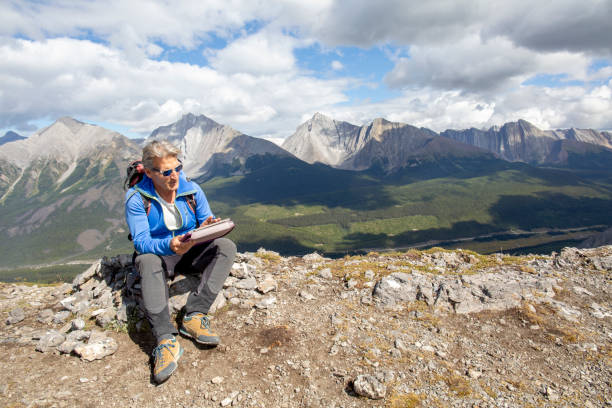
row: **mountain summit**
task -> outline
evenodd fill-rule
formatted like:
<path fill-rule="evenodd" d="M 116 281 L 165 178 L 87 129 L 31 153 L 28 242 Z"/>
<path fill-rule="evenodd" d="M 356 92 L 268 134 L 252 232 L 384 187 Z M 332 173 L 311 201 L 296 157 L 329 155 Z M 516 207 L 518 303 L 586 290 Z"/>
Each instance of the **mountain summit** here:
<path fill-rule="evenodd" d="M 315 113 L 311 119 L 299 126 L 293 135 L 286 139 L 282 146 L 286 150 L 303 160 L 309 163 L 319 162 L 335 166 L 340 166 L 351 154 L 355 153 L 360 128 L 347 122 L 339 121 L 334 120 L 320 113 Z"/>
<path fill-rule="evenodd" d="M 221 169 L 229 171 L 239 171 L 250 156 L 269 153 L 269 154 L 286 156 L 287 152 L 273 143 L 266 140 L 245 135 L 229 126 L 220 124 L 203 115 L 197 116 L 189 112 L 175 123 L 155 129 L 147 140 L 167 140 L 179 146 L 183 154 L 183 161 L 185 172 L 191 177 L 209 177 Z"/>
<path fill-rule="evenodd" d="M 13 131 L 7 131 L 4 136 L 0 137 L 0 146 L 4 144 L 9 143 L 15 141 L 26 139 L 26 137 L 24 137 Z"/>
<path fill-rule="evenodd" d="M 62 117 L 49 126 L 38 131 L 28 138 L 0 146 L 0 159 L 4 159 L 22 168 L 28 166 L 33 160 L 48 159 L 64 163 L 71 163 L 83 157 L 87 156 L 90 152 L 110 143 L 115 137 L 123 137 L 119 133 L 94 125 L 84 123 L 69 117 Z"/>

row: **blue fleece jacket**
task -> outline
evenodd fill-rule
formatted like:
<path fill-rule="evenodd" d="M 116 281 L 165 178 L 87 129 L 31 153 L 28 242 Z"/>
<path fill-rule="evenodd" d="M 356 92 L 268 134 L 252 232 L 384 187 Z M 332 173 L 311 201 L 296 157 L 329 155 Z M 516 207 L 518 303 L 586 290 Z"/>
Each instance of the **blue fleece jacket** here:
<path fill-rule="evenodd" d="M 125 213 L 128 226 L 132 236 L 135 250 L 139 253 L 151 253 L 159 255 L 172 255 L 176 254 L 170 249 L 170 241 L 174 236 L 183 234 L 196 228 L 196 217 L 201 225 L 210 215 L 214 218 L 207 200 L 201 188 L 194 182 L 187 180 L 182 170 L 179 176 L 179 185 L 175 201 L 175 205 L 179 211 L 181 219 L 181 227 L 177 230 L 169 230 L 164 221 L 160 198 L 155 190 L 152 180 L 145 175 L 142 181 L 126 192 L 125 207 Z M 192 212 L 187 201 L 187 196 L 193 194 L 196 202 L 196 214 Z M 150 212 L 147 217 L 142 196 L 146 196 L 151 202 Z"/>

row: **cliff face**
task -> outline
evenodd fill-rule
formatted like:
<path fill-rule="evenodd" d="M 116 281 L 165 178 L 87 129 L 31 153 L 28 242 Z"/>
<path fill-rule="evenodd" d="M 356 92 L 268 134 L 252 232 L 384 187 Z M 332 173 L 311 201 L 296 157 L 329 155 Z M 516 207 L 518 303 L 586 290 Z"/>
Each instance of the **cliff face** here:
<path fill-rule="evenodd" d="M 563 155 L 560 142 L 573 141 L 575 146 L 585 146 L 580 149 L 588 149 L 596 146 L 604 150 L 612 149 L 612 138 L 609 132 L 600 132 L 590 129 L 542 130 L 524 120 L 506 123 L 501 128 L 493 127 L 488 130 L 469 129 L 465 130 L 446 130 L 439 135 L 487 150 L 508 161 L 520 161 L 533 164 L 549 164 L 564 163 L 567 159 L 567 155 Z"/>
<path fill-rule="evenodd" d="M 609 358 L 612 311 L 608 277 L 612 269 L 612 246 L 583 250 L 569 248 L 551 256 L 512 257 L 499 254 L 485 256 L 467 251 L 429 250 L 328 259 L 315 254 L 285 258 L 267 250 L 239 254 L 215 305 L 213 327 L 221 336 L 223 344 L 214 349 L 200 349 L 187 339 L 178 339 L 185 350 L 177 371 L 161 388 L 151 385 L 149 354 L 155 344 L 137 305 L 138 284 L 132 276 L 129 255 L 98 261 L 70 284 L 40 287 L 20 284 L 0 285 L 0 308 L 4 324 L 0 330 L 0 350 L 4 364 L 0 374 L 0 400 L 4 405 L 95 406 L 130 406 L 157 407 L 161 401 L 173 406 L 355 406 L 474 406 L 598 406 L 611 399 Z M 187 298 L 190 278 L 178 277 L 171 285 L 171 309 L 177 311 Z"/>
<path fill-rule="evenodd" d="M 245 135 L 227 125 L 222 125 L 203 115 L 186 114 L 175 123 L 155 129 L 146 140 L 163 139 L 170 141 L 181 148 L 185 172 L 189 177 L 196 178 L 202 176 L 212 176 L 211 170 L 217 169 L 223 166 L 232 166 L 238 171 L 248 158 L 254 155 L 262 155 L 267 153 L 280 156 L 288 156 L 287 152 L 273 143 L 266 140 Z"/>
<path fill-rule="evenodd" d="M 340 166 L 349 156 L 357 151 L 363 143 L 363 138 L 361 133 L 362 129 L 347 122 L 337 121 L 317 112 L 312 118 L 298 127 L 295 133 L 286 139 L 282 147 L 297 157 L 309 163 L 321 162 L 333 166 Z"/>

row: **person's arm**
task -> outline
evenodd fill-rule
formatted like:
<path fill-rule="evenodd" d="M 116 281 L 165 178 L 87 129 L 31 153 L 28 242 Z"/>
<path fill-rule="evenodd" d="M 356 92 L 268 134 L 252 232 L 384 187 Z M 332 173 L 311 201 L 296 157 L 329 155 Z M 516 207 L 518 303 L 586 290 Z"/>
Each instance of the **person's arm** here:
<path fill-rule="evenodd" d="M 155 239 L 151 237 L 147 215 L 144 206 L 140 193 L 136 192 L 126 199 L 125 210 L 126 220 L 132 236 L 135 250 L 139 253 L 151 253 L 159 255 L 175 255 L 170 246 L 172 238 L 159 239 Z"/>

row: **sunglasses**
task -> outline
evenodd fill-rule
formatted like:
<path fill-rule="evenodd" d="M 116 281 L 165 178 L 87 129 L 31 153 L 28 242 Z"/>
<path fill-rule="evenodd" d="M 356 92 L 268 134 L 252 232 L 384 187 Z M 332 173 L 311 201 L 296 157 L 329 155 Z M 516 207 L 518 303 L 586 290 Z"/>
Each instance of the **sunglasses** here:
<path fill-rule="evenodd" d="M 169 169 L 164 171 L 162 171 L 159 169 L 155 168 L 151 168 L 151 170 L 160 173 L 162 176 L 167 177 L 169 176 L 174 172 L 180 173 L 181 169 L 182 171 L 183 166 L 182 161 L 181 163 L 179 159 L 179 163 L 180 163 L 177 167 L 173 169 Z"/>

